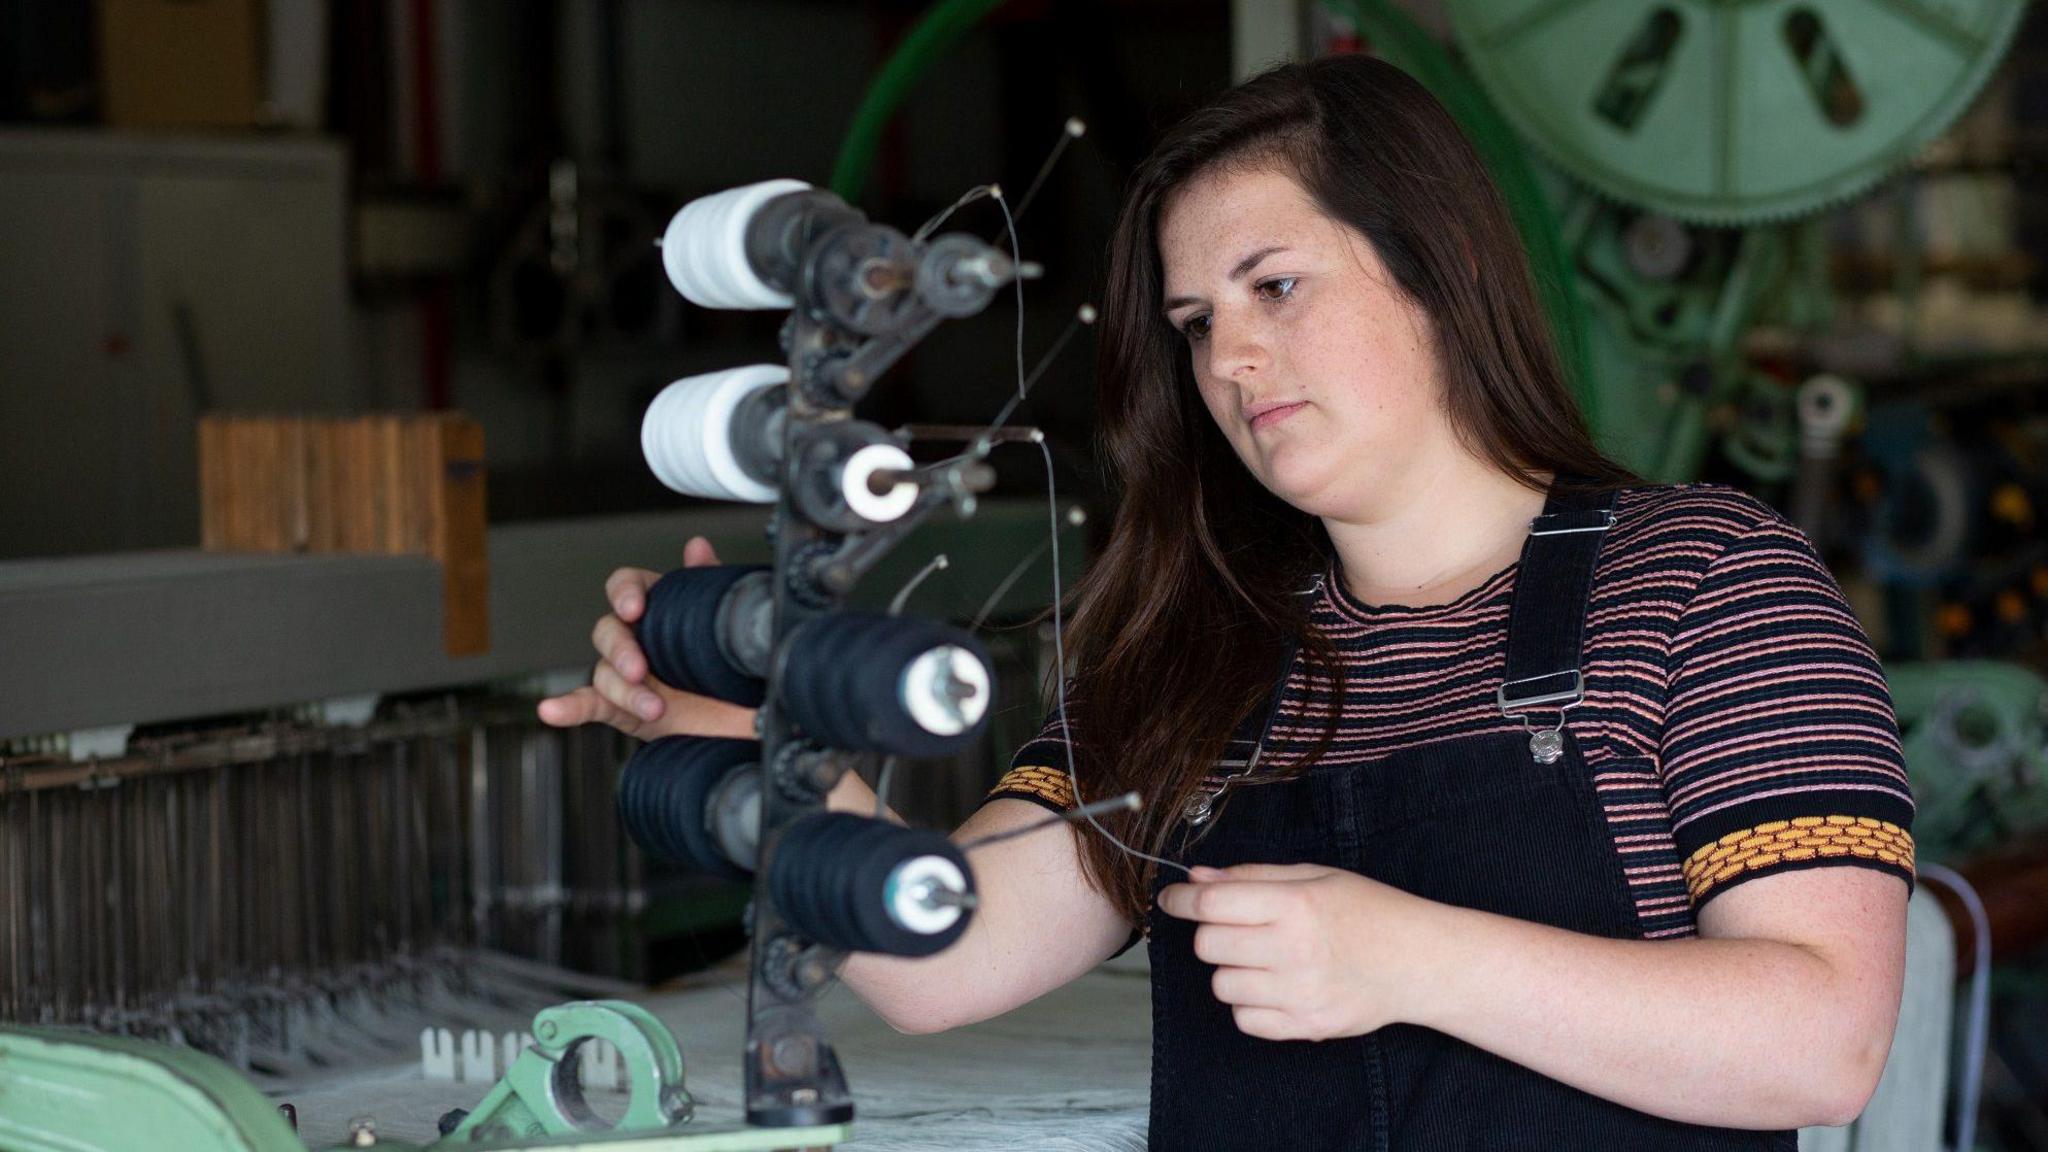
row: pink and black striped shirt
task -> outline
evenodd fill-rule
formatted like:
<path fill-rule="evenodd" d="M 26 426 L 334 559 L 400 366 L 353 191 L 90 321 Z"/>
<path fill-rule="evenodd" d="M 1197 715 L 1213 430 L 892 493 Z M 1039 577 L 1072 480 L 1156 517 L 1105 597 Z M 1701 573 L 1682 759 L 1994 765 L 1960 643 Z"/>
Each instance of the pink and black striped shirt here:
<path fill-rule="evenodd" d="M 1911 800 L 1895 718 L 1879 663 L 1833 578 L 1802 533 L 1757 499 L 1718 484 L 1638 488 L 1622 493 L 1597 561 L 1582 654 L 1587 697 L 1568 720 L 1592 776 L 1646 938 L 1690 935 L 1702 903 L 1743 880 L 1797 868 L 1848 863 L 1912 877 Z M 1449 604 L 1425 607 L 1367 606 L 1327 573 L 1310 616 L 1343 656 L 1347 680 L 1339 730 L 1322 763 L 1366 770 L 1393 752 L 1422 744 L 1521 729 L 1494 704 L 1505 664 L 1507 620 L 1518 567 L 1511 565 Z M 1297 662 L 1287 681 L 1262 760 L 1281 772 L 1312 747 L 1328 710 L 1329 679 Z M 1058 808 L 1072 804 L 1055 717 L 1017 756 L 991 796 L 1015 796 Z"/>

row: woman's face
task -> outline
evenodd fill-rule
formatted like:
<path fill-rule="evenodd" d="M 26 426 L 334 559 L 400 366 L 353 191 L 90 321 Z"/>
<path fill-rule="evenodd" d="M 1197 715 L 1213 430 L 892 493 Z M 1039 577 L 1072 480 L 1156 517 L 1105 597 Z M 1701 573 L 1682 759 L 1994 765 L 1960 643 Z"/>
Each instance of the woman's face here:
<path fill-rule="evenodd" d="M 1182 333 L 1204 404 L 1243 462 L 1270 491 L 1308 514 L 1345 521 L 1375 519 L 1437 465 L 1455 441 L 1443 410 L 1441 377 L 1430 318 L 1401 293 L 1367 238 L 1323 213 L 1296 180 L 1271 168 L 1213 172 L 1188 183 L 1164 204 L 1158 227 L 1167 320 Z"/>

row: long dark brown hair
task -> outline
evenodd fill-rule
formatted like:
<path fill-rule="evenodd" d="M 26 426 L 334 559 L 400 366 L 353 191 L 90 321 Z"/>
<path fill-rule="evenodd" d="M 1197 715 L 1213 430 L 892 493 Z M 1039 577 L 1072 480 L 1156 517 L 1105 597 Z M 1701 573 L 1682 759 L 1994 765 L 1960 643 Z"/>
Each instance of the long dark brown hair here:
<path fill-rule="evenodd" d="M 1160 855 L 1185 805 L 1240 723 L 1266 697 L 1289 641 L 1343 693 L 1342 668 L 1331 643 L 1308 625 L 1308 598 L 1295 594 L 1327 565 L 1332 551 L 1320 521 L 1270 494 L 1239 460 L 1200 400 L 1185 343 L 1164 319 L 1157 228 L 1161 206 L 1192 179 L 1228 166 L 1271 166 L 1295 178 L 1325 213 L 1365 235 L 1397 284 L 1434 321 L 1451 425 L 1474 453 L 1532 488 L 1548 473 L 1611 488 L 1633 480 L 1594 446 L 1573 400 L 1511 218 L 1476 153 L 1445 109 L 1417 82 L 1391 64 L 1364 56 L 1341 56 L 1272 69 L 1225 92 L 1172 127 L 1134 173 L 1111 244 L 1098 358 L 1098 444 L 1117 508 L 1108 543 L 1076 588 L 1064 643 L 1075 666 L 1066 704 L 1086 800 L 1137 791 L 1145 806 L 1105 822 L 1125 842 Z M 1140 924 L 1150 902 L 1151 868 L 1083 828 L 1083 864 L 1090 881 Z M 1332 708 L 1314 750 L 1296 768 L 1326 752 L 1338 718 Z"/>

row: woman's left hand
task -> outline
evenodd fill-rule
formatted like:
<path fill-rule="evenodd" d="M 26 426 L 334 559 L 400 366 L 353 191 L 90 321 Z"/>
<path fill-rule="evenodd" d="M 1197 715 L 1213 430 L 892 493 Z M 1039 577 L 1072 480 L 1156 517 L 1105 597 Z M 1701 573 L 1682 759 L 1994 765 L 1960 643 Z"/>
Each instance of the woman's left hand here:
<path fill-rule="evenodd" d="M 1420 990 L 1418 977 L 1429 965 L 1420 930 L 1434 904 L 1358 874 L 1317 865 L 1249 865 L 1222 869 L 1195 867 L 1191 881 L 1164 887 L 1157 901 L 1162 912 L 1198 923 L 1193 943 L 1197 957 L 1218 967 L 1211 984 L 1219 1001 L 1231 1006 L 1237 1027 L 1247 1035 L 1270 1040 L 1318 1040 L 1359 1035 L 1402 1020 Z"/>

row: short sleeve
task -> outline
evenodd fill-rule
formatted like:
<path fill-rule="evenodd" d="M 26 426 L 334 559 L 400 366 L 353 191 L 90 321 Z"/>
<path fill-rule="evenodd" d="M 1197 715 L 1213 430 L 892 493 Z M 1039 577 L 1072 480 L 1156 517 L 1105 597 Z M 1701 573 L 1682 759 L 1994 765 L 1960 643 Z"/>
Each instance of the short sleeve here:
<path fill-rule="evenodd" d="M 1012 760 L 1011 767 L 985 797 L 983 803 L 999 798 L 1023 799 L 1038 804 L 1055 812 L 1064 812 L 1075 807 L 1074 791 L 1067 763 L 1066 730 L 1057 711 L 1048 718 L 1038 735 L 1019 749 Z"/>
<path fill-rule="evenodd" d="M 1833 577 L 1802 533 L 1775 516 L 1749 528 L 1712 561 L 1678 621 L 1671 650 L 1661 766 L 1683 873 L 1695 906 L 1748 879 L 1795 869 L 1836 865 L 1871 867 L 1913 881 L 1912 803 L 1897 724 L 1880 664 Z"/>

